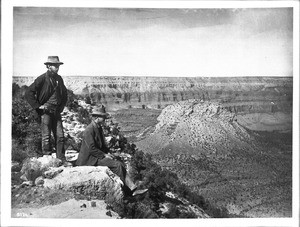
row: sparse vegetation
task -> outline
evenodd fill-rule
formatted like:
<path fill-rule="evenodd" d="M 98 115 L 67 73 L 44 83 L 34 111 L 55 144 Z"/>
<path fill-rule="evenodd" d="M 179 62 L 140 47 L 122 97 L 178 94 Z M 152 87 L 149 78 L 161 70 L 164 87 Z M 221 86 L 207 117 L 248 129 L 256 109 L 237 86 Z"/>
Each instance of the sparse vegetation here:
<path fill-rule="evenodd" d="M 133 168 L 132 173 L 136 180 L 143 180 L 143 184 L 142 186 L 149 189 L 149 193 L 145 199 L 139 202 L 145 204 L 160 216 L 159 203 L 167 202 L 166 192 L 172 192 L 176 194 L 180 197 L 184 198 L 188 200 L 190 204 L 195 204 L 206 211 L 211 217 L 215 217 L 222 218 L 229 217 L 228 211 L 224 208 L 218 208 L 212 205 L 201 196 L 190 190 L 188 186 L 182 183 L 181 182 L 176 174 L 170 171 L 163 169 L 157 164 L 152 160 L 152 156 L 149 154 L 145 154 L 141 151 L 137 150 L 132 157 L 131 164 Z M 193 218 L 194 214 L 182 212 L 181 213 L 180 209 L 173 204 L 171 210 L 167 213 L 165 217 L 175 218 L 175 216 L 178 218 Z"/>
<path fill-rule="evenodd" d="M 14 94 L 12 102 L 12 161 L 22 162 L 26 158 L 35 156 L 40 153 L 41 149 L 40 127 L 38 123 L 39 119 L 31 107 L 26 101 L 24 97 L 24 90 L 27 88 L 25 87 L 20 88 L 17 84 L 13 84 L 13 94 Z"/>

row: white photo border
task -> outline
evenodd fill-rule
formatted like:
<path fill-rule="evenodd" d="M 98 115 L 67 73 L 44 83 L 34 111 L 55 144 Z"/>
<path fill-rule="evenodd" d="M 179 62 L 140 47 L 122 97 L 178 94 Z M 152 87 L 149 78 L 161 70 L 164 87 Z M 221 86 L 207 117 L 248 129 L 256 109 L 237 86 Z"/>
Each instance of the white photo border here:
<path fill-rule="evenodd" d="M 1 14 L 2 18 L 1 49 L 1 63 L 2 67 L 1 78 L 1 226 L 94 226 L 119 224 L 133 226 L 173 225 L 198 226 L 299 226 L 299 122 L 299 1 L 118 1 L 74 0 L 70 1 L 52 0 L 2 0 Z M 13 65 L 13 6 L 24 7 L 89 7 L 136 8 L 223 8 L 263 8 L 292 7 L 294 12 L 293 49 L 293 218 L 255 218 L 219 219 L 183 220 L 179 219 L 173 220 L 111 220 L 103 219 L 99 220 L 91 219 L 33 219 L 11 218 L 11 197 L 10 176 L 11 144 L 11 104 Z"/>

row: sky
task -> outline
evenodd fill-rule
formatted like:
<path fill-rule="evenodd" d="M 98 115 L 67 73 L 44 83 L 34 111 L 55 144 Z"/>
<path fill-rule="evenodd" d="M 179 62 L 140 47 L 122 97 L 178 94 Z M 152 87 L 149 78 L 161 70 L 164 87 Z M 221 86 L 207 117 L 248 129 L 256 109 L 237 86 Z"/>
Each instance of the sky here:
<path fill-rule="evenodd" d="M 222 8 L 218 9 L 184 8 L 177 9 L 147 8 L 87 8 L 15 7 L 13 13 L 13 76 L 38 76 L 46 71 L 44 63 L 49 55 L 57 55 L 64 64 L 60 68 L 59 74 L 65 76 L 75 75 L 88 76 L 203 76 L 293 76 L 293 8 L 234 8 L 230 9 Z"/>

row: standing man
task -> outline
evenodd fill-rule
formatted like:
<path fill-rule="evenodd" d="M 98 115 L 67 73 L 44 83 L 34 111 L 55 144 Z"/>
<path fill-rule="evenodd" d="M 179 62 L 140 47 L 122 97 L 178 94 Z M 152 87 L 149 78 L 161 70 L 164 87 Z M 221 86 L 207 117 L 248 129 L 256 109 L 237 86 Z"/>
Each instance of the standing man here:
<path fill-rule="evenodd" d="M 63 80 L 61 76 L 57 74 L 60 66 L 64 62 L 60 62 L 58 56 L 49 56 L 47 62 L 44 63 L 48 69 L 47 72 L 36 78 L 34 82 L 30 85 L 25 95 L 26 99 L 28 102 L 41 118 L 42 144 L 42 151 L 43 155 L 52 155 L 52 147 L 50 142 L 51 136 L 51 130 L 54 137 L 56 149 L 56 157 L 61 160 L 65 166 L 71 164 L 66 161 L 64 147 L 64 135 L 61 117 L 61 113 L 66 105 L 67 99 L 67 90 L 64 84 Z"/>
<path fill-rule="evenodd" d="M 147 189 L 138 190 L 138 184 L 133 183 L 132 179 L 129 176 L 126 171 L 125 165 L 121 162 L 115 159 L 114 155 L 109 153 L 109 148 L 107 148 L 102 127 L 108 115 L 105 110 L 105 107 L 102 105 L 99 107 L 94 108 L 91 114 L 92 116 L 92 121 L 85 130 L 83 135 L 83 139 L 81 147 L 76 164 L 76 165 L 81 166 L 106 166 L 121 179 L 125 186 L 130 189 L 133 196 L 145 193 Z"/>

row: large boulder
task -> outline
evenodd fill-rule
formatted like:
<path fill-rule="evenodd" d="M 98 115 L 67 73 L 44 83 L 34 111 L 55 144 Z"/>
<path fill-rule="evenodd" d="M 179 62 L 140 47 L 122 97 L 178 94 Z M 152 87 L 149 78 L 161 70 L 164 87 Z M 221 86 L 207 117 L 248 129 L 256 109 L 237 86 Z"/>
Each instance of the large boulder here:
<path fill-rule="evenodd" d="M 60 189 L 82 194 L 83 195 L 95 197 L 98 199 L 105 199 L 105 201 L 111 204 L 122 204 L 124 195 L 122 188 L 123 184 L 119 177 L 112 173 L 108 167 L 95 166 L 78 166 L 80 167 L 65 168 L 61 171 L 62 168 L 53 168 L 50 170 L 54 172 L 57 170 L 58 174 L 50 179 L 44 179 L 44 187 L 55 189 Z"/>
<path fill-rule="evenodd" d="M 25 159 L 22 166 L 21 173 L 22 174 L 21 179 L 25 181 L 30 181 L 34 182 L 36 178 L 42 176 L 44 172 L 48 170 L 52 167 L 58 167 L 62 165 L 62 161 L 61 160 L 56 158 L 49 155 L 50 156 L 45 156 L 37 158 L 36 157 Z"/>

